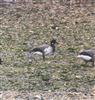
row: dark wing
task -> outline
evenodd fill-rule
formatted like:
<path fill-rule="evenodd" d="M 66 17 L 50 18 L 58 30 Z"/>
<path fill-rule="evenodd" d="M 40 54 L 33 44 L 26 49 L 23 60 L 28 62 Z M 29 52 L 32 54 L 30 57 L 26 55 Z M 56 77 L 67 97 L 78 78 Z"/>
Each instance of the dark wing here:
<path fill-rule="evenodd" d="M 44 52 L 45 48 L 48 48 L 48 45 L 43 45 L 43 46 L 35 48 L 29 51 L 31 52 L 29 53 L 34 52 L 38 52 L 36 51 Z"/>
<path fill-rule="evenodd" d="M 89 54 L 93 55 L 94 61 L 95 59 L 95 50 L 94 49 L 92 50 L 86 50 L 86 52 L 91 53 Z"/>
<path fill-rule="evenodd" d="M 35 48 L 29 51 L 31 54 L 31 52 L 35 52 L 40 51 L 38 52 L 42 52 L 44 51 L 40 48 Z"/>
<path fill-rule="evenodd" d="M 84 51 L 79 54 L 81 55 L 86 55 L 92 57 L 93 57 L 93 52 L 89 52 L 91 51 L 87 52 L 89 51 Z"/>

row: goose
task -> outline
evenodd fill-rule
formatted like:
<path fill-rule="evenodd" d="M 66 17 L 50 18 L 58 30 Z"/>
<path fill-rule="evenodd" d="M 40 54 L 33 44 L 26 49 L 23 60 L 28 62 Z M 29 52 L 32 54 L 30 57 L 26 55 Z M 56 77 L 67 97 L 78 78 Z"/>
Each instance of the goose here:
<path fill-rule="evenodd" d="M 48 55 L 54 54 L 55 50 L 55 44 L 58 44 L 56 40 L 57 39 L 53 39 L 50 41 L 50 45 L 42 45 L 44 46 L 34 48 L 31 50 L 29 52 L 30 55 L 33 54 L 41 55 L 42 56 L 44 61 L 45 61 L 45 56 Z"/>
<path fill-rule="evenodd" d="M 78 56 L 77 57 L 85 61 L 86 65 L 88 62 L 92 62 L 92 66 L 94 66 L 95 56 L 95 50 L 85 50 L 81 52 L 80 52 Z"/>

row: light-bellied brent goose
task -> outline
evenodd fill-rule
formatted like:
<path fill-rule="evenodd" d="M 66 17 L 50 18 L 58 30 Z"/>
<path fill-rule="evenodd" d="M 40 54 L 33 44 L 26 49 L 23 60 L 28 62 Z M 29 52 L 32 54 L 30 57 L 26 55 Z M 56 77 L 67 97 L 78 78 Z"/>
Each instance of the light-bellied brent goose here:
<path fill-rule="evenodd" d="M 37 47 L 29 51 L 30 54 L 35 54 L 40 55 L 44 58 L 42 59 L 45 60 L 45 55 L 54 54 L 55 50 L 55 44 L 57 44 L 57 41 L 54 39 L 53 38 L 50 42 L 50 45 L 44 45 L 40 47 Z"/>
<path fill-rule="evenodd" d="M 90 62 L 92 62 L 92 66 L 94 66 L 95 56 L 95 50 L 85 50 L 81 52 L 80 52 L 78 56 L 77 57 L 85 61 L 85 63 Z"/>

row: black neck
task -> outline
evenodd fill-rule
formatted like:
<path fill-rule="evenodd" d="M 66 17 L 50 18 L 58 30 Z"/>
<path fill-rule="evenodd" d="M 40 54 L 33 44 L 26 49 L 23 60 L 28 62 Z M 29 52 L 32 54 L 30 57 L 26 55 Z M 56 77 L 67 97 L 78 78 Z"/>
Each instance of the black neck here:
<path fill-rule="evenodd" d="M 55 44 L 51 43 L 51 47 L 53 48 L 53 52 L 55 52 Z"/>

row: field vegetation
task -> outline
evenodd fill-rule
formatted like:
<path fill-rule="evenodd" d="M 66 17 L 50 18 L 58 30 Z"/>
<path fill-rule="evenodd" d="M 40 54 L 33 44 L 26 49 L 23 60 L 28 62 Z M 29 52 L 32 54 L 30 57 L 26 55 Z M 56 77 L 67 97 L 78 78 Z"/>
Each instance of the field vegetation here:
<path fill-rule="evenodd" d="M 28 91 L 28 92 L 35 91 L 35 92 L 40 91 L 53 91 L 51 92 L 60 91 L 73 91 L 80 92 L 80 91 L 85 94 L 91 93 L 92 89 L 94 88 L 95 82 L 95 67 L 92 67 L 90 63 L 87 65 L 84 64 L 84 62 L 76 58 L 77 54 L 81 51 L 80 50 L 95 48 L 95 9 L 94 5 L 92 6 L 81 7 L 73 6 L 64 6 L 57 3 L 53 4 L 49 3 L 45 3 L 39 4 L 40 3 L 30 4 L 15 4 L 1 5 L 0 8 L 0 56 L 2 60 L 2 65 L 0 65 L 0 90 L 3 91 L 9 91 L 7 90 L 15 91 L 19 91 L 23 92 Z M 27 56 L 27 52 L 31 49 L 37 46 L 39 46 L 45 43 L 49 44 L 52 38 L 54 38 L 57 40 L 58 44 L 56 47 L 56 51 L 54 55 L 48 56 L 46 57 L 46 61 L 42 61 L 42 57 L 36 56 L 36 61 L 32 59 L 31 58 L 31 62 L 29 62 L 29 58 Z M 59 99 L 55 99 L 53 100 L 57 100 Z"/>

